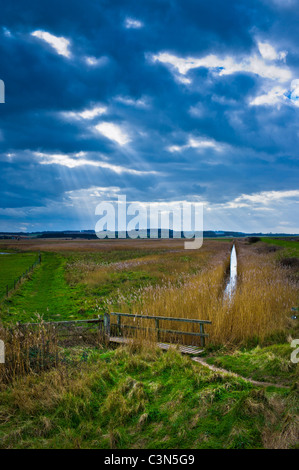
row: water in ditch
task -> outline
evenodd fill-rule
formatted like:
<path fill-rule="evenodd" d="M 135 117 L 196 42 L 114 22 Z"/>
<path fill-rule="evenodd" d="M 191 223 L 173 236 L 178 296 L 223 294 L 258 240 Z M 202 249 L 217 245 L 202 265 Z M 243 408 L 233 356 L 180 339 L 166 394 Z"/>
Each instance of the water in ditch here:
<path fill-rule="evenodd" d="M 237 258 L 235 246 L 234 244 L 233 247 L 231 251 L 230 264 L 230 275 L 226 288 L 225 287 L 224 297 L 230 299 L 233 297 L 236 288 L 237 282 Z"/>

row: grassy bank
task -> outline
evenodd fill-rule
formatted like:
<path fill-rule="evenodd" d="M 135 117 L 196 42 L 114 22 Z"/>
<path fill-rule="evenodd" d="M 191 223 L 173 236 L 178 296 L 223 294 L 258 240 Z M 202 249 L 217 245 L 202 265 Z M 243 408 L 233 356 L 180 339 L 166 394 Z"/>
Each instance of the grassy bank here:
<path fill-rule="evenodd" d="M 68 362 L 57 368 L 39 375 L 30 375 L 19 380 L 0 392 L 0 448 L 154 448 L 158 449 L 191 448 L 255 448 L 272 447 L 287 448 L 296 445 L 296 422 L 295 417 L 298 391 L 258 389 L 243 380 L 214 373 L 174 351 L 163 353 L 158 349 L 138 348 L 120 348 L 115 351 L 82 350 L 78 348 L 68 351 Z"/>
<path fill-rule="evenodd" d="M 230 354 L 220 354 L 215 357 L 211 357 L 207 359 L 208 363 L 257 381 L 274 383 L 284 385 L 293 386 L 297 381 L 299 384 L 299 365 L 291 362 L 290 358 L 293 350 L 289 343 L 282 343 L 263 347 L 259 346 L 249 349 L 237 350 Z"/>

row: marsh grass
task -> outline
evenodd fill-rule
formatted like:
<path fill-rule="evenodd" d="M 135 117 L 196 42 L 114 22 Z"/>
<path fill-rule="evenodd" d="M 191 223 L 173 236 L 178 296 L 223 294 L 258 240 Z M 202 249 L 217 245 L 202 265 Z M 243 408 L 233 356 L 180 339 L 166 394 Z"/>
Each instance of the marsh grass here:
<path fill-rule="evenodd" d="M 241 378 L 214 372 L 181 355 L 173 347 L 164 354 L 155 344 L 157 337 L 149 330 L 155 323 L 137 320 L 131 324 L 146 327 L 141 335 L 132 334 L 132 339 L 127 346 L 114 349 L 79 347 L 61 349 L 55 332 L 42 323 L 31 330 L 23 331 L 17 327 L 1 328 L 0 337 L 6 344 L 7 371 L 0 364 L 0 448 L 6 448 L 214 448 L 286 448 L 298 446 L 298 388 L 295 383 L 292 389 L 260 390 Z M 93 254 L 87 253 L 72 261 L 66 273 L 67 282 L 75 285 L 83 283 L 97 295 L 96 287 L 117 278 L 116 286 L 106 306 L 112 308 L 116 305 L 125 312 L 212 320 L 212 325 L 206 328 L 211 349 L 220 345 L 234 350 L 245 343 L 262 343 L 267 337 L 280 338 L 285 336 L 285 327 L 289 325 L 290 307 L 298 305 L 298 286 L 290 274 L 290 268 L 275 264 L 275 253 L 259 253 L 252 247 L 239 244 L 238 251 L 239 272 L 237 293 L 231 302 L 224 300 L 223 293 L 227 279 L 230 248 L 229 242 L 208 242 L 205 248 L 195 253 L 187 253 L 181 247 L 161 253 L 125 253 L 120 250 L 106 257 L 107 264 L 100 267 Z M 273 350 L 258 350 L 221 359 L 220 365 L 230 364 L 232 370 L 237 369 L 250 377 L 257 368 L 279 381 L 291 372 L 296 379 L 295 371 L 287 364 L 288 348 L 278 353 Z M 121 282 L 132 272 L 147 272 L 146 286 L 132 283 L 132 292 Z M 190 325 L 161 320 L 161 328 L 189 330 Z M 190 342 L 190 337 L 170 337 L 166 335 L 163 340 Z M 85 263 L 92 268 L 87 271 Z"/>
<path fill-rule="evenodd" d="M 106 251 L 94 253 L 68 253 L 64 255 L 50 253 L 43 255 L 43 266 L 24 287 L 4 305 L 1 314 L 3 321 L 30 321 L 35 312 L 41 313 L 46 320 L 52 320 L 90 318 L 102 313 L 107 309 L 146 315 L 193 318 L 212 321 L 212 325 L 206 327 L 210 346 L 225 345 L 239 345 L 248 341 L 257 342 L 284 329 L 290 308 L 298 304 L 298 284 L 291 274 L 292 268 L 275 262 L 276 253 L 265 252 L 260 248 L 267 245 L 260 242 L 252 246 L 242 242 L 237 243 L 238 261 L 238 285 L 233 299 L 229 302 L 223 295 L 229 272 L 231 241 L 206 241 L 200 250 L 185 251 L 182 246 L 170 244 L 168 248 L 153 244 L 151 249 L 146 249 L 146 242 L 127 244 L 128 250 L 114 242 Z M 154 321 L 124 320 L 123 325 L 139 326 L 145 328 L 141 334 L 142 339 L 157 340 Z M 160 321 L 160 328 L 166 329 L 198 332 L 198 327 L 190 324 Z M 199 345 L 199 337 L 161 335 L 160 340 L 165 341 Z M 132 328 L 129 336 L 137 336 Z"/>
<path fill-rule="evenodd" d="M 212 325 L 206 327 L 209 337 L 209 345 L 239 345 L 253 339 L 257 342 L 262 341 L 270 335 L 285 330 L 290 314 L 290 310 L 298 301 L 298 284 L 288 276 L 288 268 L 276 264 L 272 255 L 259 254 L 247 247 L 240 245 L 238 249 L 238 284 L 235 294 L 231 300 L 224 298 L 223 294 L 225 283 L 227 279 L 227 268 L 229 261 L 229 252 L 219 254 L 211 260 L 209 266 L 205 268 L 197 275 L 188 275 L 179 283 L 165 282 L 158 286 L 149 286 L 140 293 L 138 301 L 132 306 L 132 313 L 146 315 L 192 318 L 212 321 Z M 176 329 L 184 331 L 194 331 L 195 326 L 191 326 L 187 323 L 160 321 L 160 327 L 167 329 Z M 181 336 L 185 343 L 199 344 L 199 339 Z M 145 320 L 141 324 L 147 328 L 153 327 L 153 322 Z M 126 305 L 121 307 L 125 311 Z M 169 336 L 163 339 L 169 340 Z"/>
<path fill-rule="evenodd" d="M 36 326 L 30 328 L 22 327 L 16 325 L 9 328 L 5 328 L 0 325 L 0 338 L 4 341 L 5 347 L 5 363 L 0 365 L 0 384 L 7 383 L 21 376 L 24 376 L 32 372 L 40 372 L 57 366 L 59 362 L 59 350 L 56 333 L 55 329 L 47 326 L 40 320 Z"/>
<path fill-rule="evenodd" d="M 68 263 L 66 267 L 66 277 L 69 283 L 73 283 L 79 281 L 88 286 L 94 287 L 113 279 L 113 275 L 121 273 L 128 275 L 133 272 L 139 272 L 144 273 L 157 283 L 164 281 L 175 281 L 179 275 L 197 273 L 207 262 L 212 253 L 212 246 L 207 243 L 207 247 L 195 253 L 191 256 L 187 256 L 185 250 L 165 250 L 158 253 L 154 253 L 129 251 L 124 253 L 118 252 L 119 256 L 119 260 L 115 260 L 111 257 L 105 257 L 101 258 L 97 261 L 93 260 L 86 256 L 82 256 Z"/>

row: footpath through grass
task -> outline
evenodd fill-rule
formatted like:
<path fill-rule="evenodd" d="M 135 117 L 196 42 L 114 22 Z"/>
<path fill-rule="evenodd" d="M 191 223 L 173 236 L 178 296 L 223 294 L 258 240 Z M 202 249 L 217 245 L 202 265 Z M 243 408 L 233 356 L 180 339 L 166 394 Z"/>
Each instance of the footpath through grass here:
<path fill-rule="evenodd" d="M 25 322 L 32 321 L 36 314 L 43 316 L 44 320 L 63 319 L 70 317 L 72 314 L 76 314 L 78 310 L 77 304 L 78 300 L 78 288 L 73 288 L 68 285 L 65 279 L 64 270 L 65 258 L 60 255 L 52 253 L 43 253 L 41 263 L 24 283 L 17 289 L 14 294 L 3 302 L 1 319 L 5 322 L 9 321 L 16 322 Z"/>
<path fill-rule="evenodd" d="M 120 348 L 114 351 L 83 349 L 77 348 L 66 353 L 65 364 L 39 376 L 31 375 L 19 380 L 0 392 L 0 448 L 119 448 L 123 449 L 146 448 L 154 449 L 233 448 L 293 447 L 298 444 L 296 430 L 295 415 L 298 404 L 298 391 L 259 389 L 241 379 L 215 373 L 172 350 L 165 353 L 153 348 Z"/>
<path fill-rule="evenodd" d="M 244 377 L 258 381 L 284 385 L 285 386 L 298 388 L 299 384 L 299 363 L 293 363 L 291 360 L 291 355 L 294 350 L 291 346 L 292 339 L 299 338 L 299 320 L 291 317 L 291 311 L 286 330 L 266 337 L 264 341 L 259 344 L 253 340 L 249 341 L 246 347 L 236 350 L 228 351 L 224 348 L 213 352 L 213 348 L 210 348 L 211 357 L 209 354 L 209 347 L 206 352 L 209 357 L 206 359 L 208 363 L 238 374 Z"/>
<path fill-rule="evenodd" d="M 297 381 L 299 384 L 299 368 L 298 364 L 292 363 L 290 359 L 293 350 L 289 344 L 278 344 L 273 346 L 262 347 L 258 346 L 250 350 L 235 351 L 234 353 L 226 355 L 221 355 L 217 357 L 208 358 L 207 362 L 216 366 L 233 372 L 245 377 L 264 382 L 276 383 L 291 386 Z"/>
<path fill-rule="evenodd" d="M 138 289 L 147 284 L 156 282 L 156 276 L 149 273 L 137 266 L 133 269 L 125 266 L 124 270 L 108 271 L 108 266 L 113 266 L 116 260 L 121 260 L 117 265 L 126 260 L 131 260 L 139 256 L 145 256 L 148 252 L 137 252 L 133 250 L 116 252 L 82 254 L 72 253 L 63 254 L 50 252 L 42 253 L 42 262 L 15 291 L 10 294 L 9 299 L 2 299 L 0 319 L 5 323 L 12 322 L 33 322 L 38 314 L 46 321 L 91 318 L 102 312 L 106 300 L 109 296 Z M 1 276 L 3 289 L 6 288 L 7 273 L 11 273 L 12 280 L 16 278 L 36 259 L 37 254 L 23 253 L 2 256 L 6 258 Z M 99 268 L 103 269 L 104 275 L 94 283 L 87 282 L 85 274 Z"/>

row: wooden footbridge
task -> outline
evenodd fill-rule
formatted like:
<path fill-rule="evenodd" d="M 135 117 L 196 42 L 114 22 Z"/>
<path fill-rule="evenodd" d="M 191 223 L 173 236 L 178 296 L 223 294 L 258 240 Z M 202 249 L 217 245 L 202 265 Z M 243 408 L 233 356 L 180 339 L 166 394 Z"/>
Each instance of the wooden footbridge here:
<path fill-rule="evenodd" d="M 157 346 L 163 350 L 167 350 L 172 347 L 177 347 L 181 353 L 196 356 L 203 352 L 205 345 L 205 341 L 208 335 L 205 331 L 205 325 L 211 324 L 211 321 L 176 317 L 170 317 L 146 315 L 137 315 L 129 313 L 111 312 L 105 312 L 103 316 L 99 316 L 95 319 L 60 321 L 43 322 L 44 325 L 50 325 L 70 329 L 74 327 L 78 330 L 79 334 L 95 326 L 99 329 L 105 340 L 110 343 L 121 344 L 127 344 L 135 338 L 126 332 L 137 330 L 142 331 L 147 335 L 149 332 L 151 338 L 156 337 Z M 192 330 L 198 331 L 176 330 L 161 328 L 160 326 L 162 321 L 185 323 L 193 325 Z M 178 336 L 190 336 L 200 338 L 200 346 L 186 345 L 179 344 Z M 28 326 L 39 325 L 38 323 L 26 323 L 19 326 Z M 144 320 L 149 324 L 153 320 L 153 326 L 144 326 Z M 167 342 L 161 342 L 161 337 L 167 338 Z M 116 318 L 116 322 L 111 321 L 111 317 Z"/>
<path fill-rule="evenodd" d="M 105 333 L 112 343 L 127 343 L 130 341 L 130 337 L 124 336 L 123 333 L 124 329 L 139 330 L 155 334 L 156 334 L 157 344 L 161 349 L 166 350 L 173 346 L 178 346 L 179 351 L 184 354 L 197 355 L 201 353 L 205 345 L 205 338 L 209 336 L 204 331 L 205 324 L 211 324 L 211 321 L 193 319 L 145 315 L 137 315 L 126 313 L 112 312 L 104 314 L 104 329 Z M 160 340 L 162 333 L 165 337 L 165 334 L 174 337 L 181 335 L 191 336 L 200 338 L 201 350 L 199 347 L 190 345 L 187 346 L 162 342 Z M 170 321 L 193 324 L 200 327 L 198 332 L 189 331 L 175 330 L 160 328 L 160 321 Z M 154 327 L 146 327 L 138 325 L 132 325 L 132 321 L 136 323 L 136 319 L 141 322 L 144 320 L 154 320 Z M 111 336 L 111 326 L 116 327 L 119 334 L 118 336 Z M 117 319 L 117 324 L 110 324 L 111 316 L 115 316 Z M 123 324 L 122 318 L 126 318 L 131 319 L 131 324 Z"/>

